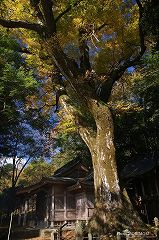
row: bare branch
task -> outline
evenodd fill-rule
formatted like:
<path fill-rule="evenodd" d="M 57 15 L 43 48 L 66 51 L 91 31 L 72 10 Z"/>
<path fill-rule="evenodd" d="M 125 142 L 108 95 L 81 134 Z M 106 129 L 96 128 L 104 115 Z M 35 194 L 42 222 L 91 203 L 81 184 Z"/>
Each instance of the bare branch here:
<path fill-rule="evenodd" d="M 16 156 L 14 156 L 13 159 L 12 172 L 12 188 L 14 185 L 15 181 L 16 167 Z"/>
<path fill-rule="evenodd" d="M 54 20 L 57 22 L 59 20 L 66 14 L 70 11 L 71 11 L 73 7 L 76 7 L 79 3 L 83 1 L 84 0 L 78 0 L 78 1 L 71 5 L 58 15 L 56 19 Z"/>
<path fill-rule="evenodd" d="M 35 31 L 40 35 L 42 35 L 45 31 L 45 27 L 39 24 L 30 23 L 22 21 L 18 21 L 10 20 L 0 19 L 0 25 L 4 26 L 2 27 L 11 28 L 22 28 Z"/>
<path fill-rule="evenodd" d="M 22 172 L 30 160 L 31 158 L 30 156 L 23 165 L 16 177 L 14 181 L 14 186 L 15 186 Z"/>

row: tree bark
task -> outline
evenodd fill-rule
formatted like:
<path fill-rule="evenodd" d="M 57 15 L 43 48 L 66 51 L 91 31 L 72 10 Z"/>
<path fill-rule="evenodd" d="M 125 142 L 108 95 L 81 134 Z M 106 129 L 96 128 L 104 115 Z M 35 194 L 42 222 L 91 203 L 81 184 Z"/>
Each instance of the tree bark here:
<path fill-rule="evenodd" d="M 117 170 L 116 160 L 115 155 L 113 122 L 110 110 L 109 109 L 106 104 L 100 103 L 95 100 L 91 100 L 88 104 L 91 112 L 95 120 L 96 125 L 96 129 L 94 134 L 87 128 L 81 127 L 79 131 L 82 138 L 88 146 L 92 156 L 94 175 L 95 197 L 95 209 L 94 214 L 90 222 L 90 228 L 95 232 L 99 233 L 105 237 L 100 239 L 112 239 L 116 236 L 117 232 L 122 231 L 125 229 L 129 229 L 131 231 L 135 231 L 139 230 L 146 228 L 140 219 L 140 218 L 136 212 L 133 208 L 127 196 L 123 194 L 120 188 Z"/>

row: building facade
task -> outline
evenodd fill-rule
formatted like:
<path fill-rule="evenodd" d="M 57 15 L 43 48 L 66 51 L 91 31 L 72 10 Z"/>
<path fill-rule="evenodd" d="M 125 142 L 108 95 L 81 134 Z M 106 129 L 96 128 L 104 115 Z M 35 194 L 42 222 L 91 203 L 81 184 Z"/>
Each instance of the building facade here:
<path fill-rule="evenodd" d="M 43 178 L 40 182 L 34 185 L 20 189 L 16 193 L 16 197 L 17 199 L 15 207 L 14 216 L 14 223 L 23 226 L 29 226 L 48 227 L 52 228 L 53 227 L 62 226 L 63 224 L 67 224 L 67 226 L 75 225 L 76 221 L 88 221 L 93 214 L 94 204 L 93 179 L 91 174 L 89 170 L 81 161 L 76 159 L 58 170 L 53 176 L 47 178 Z"/>
<path fill-rule="evenodd" d="M 31 185 L 32 186 L 17 189 L 16 194 L 16 202 L 14 207 L 13 222 L 16 225 L 24 227 L 32 227 L 42 229 L 51 229 L 52 239 L 60 239 L 60 232 L 57 236 L 57 230 L 70 229 L 76 230 L 77 223 L 82 223 L 86 226 L 94 211 L 94 192 L 93 175 L 92 170 L 87 167 L 80 159 L 75 159 L 56 171 L 53 176 L 47 178 L 43 178 L 39 183 Z M 159 162 L 153 159 L 142 158 L 131 162 L 120 172 L 120 182 L 122 187 L 127 189 L 131 201 L 145 223 L 154 224 L 154 218 L 159 218 Z M 98 237 L 91 236 L 90 239 L 98 239 Z M 88 237 L 84 238 L 78 238 L 81 239 L 88 239 Z M 86 235 L 88 236 L 88 231 Z"/>

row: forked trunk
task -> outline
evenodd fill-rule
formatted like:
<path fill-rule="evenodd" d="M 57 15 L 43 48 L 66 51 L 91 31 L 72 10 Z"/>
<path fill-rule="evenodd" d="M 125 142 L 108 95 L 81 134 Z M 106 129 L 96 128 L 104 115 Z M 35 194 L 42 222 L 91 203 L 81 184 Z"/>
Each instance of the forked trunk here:
<path fill-rule="evenodd" d="M 117 171 L 116 161 L 115 156 L 115 151 L 113 139 L 114 138 L 113 131 L 113 122 L 109 108 L 105 105 L 98 102 L 92 99 L 89 103 L 89 107 L 92 114 L 95 120 L 96 125 L 96 129 L 94 135 L 89 129 L 85 128 L 81 128 L 80 132 L 81 136 L 88 146 L 90 150 L 92 157 L 94 173 L 95 199 L 95 210 L 93 218 L 91 219 L 90 226 L 93 231 L 100 233 L 105 235 L 105 239 L 109 239 L 109 234 L 112 240 L 114 235 L 115 237 L 118 232 L 124 229 L 128 229 L 136 231 L 144 226 L 138 215 L 134 210 L 128 198 L 121 193 Z"/>

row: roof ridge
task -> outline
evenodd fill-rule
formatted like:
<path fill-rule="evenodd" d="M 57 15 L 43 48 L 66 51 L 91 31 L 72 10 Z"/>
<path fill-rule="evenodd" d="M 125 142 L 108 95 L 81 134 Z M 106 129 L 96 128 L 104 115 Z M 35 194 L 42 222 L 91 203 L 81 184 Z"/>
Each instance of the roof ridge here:
<path fill-rule="evenodd" d="M 62 173 L 64 172 L 64 170 L 68 171 L 69 169 L 75 166 L 79 163 L 81 163 L 87 168 L 89 168 L 85 165 L 87 164 L 84 164 L 83 160 L 78 156 L 76 158 L 70 161 L 64 165 L 60 168 L 55 171 L 53 176 L 57 176 Z"/>

